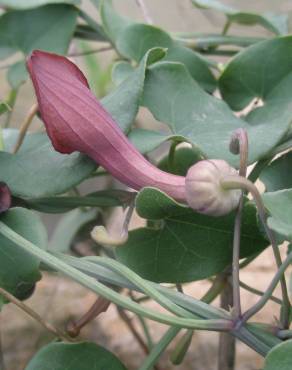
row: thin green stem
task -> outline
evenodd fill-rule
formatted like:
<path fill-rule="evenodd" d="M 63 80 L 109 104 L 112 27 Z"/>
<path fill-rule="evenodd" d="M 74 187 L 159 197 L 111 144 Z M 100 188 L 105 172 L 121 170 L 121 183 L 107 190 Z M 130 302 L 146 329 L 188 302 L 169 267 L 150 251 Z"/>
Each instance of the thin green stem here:
<path fill-rule="evenodd" d="M 270 241 L 273 251 L 278 269 L 280 269 L 282 264 L 282 260 L 273 232 L 269 228 L 266 221 L 267 217 L 266 211 L 262 201 L 261 196 L 258 190 L 254 184 L 248 180 L 242 177 L 236 176 L 226 176 L 221 182 L 222 187 L 227 190 L 228 189 L 242 189 L 247 191 L 251 193 L 257 206 L 259 217 L 264 227 L 266 233 Z M 286 282 L 285 276 L 281 276 L 280 283 L 281 281 L 282 299 L 283 297 L 282 314 L 281 320 L 282 322 L 283 328 L 287 328 L 289 322 L 290 308 L 290 302 Z"/>
<path fill-rule="evenodd" d="M 140 315 L 136 315 L 137 318 L 141 325 L 143 331 L 146 338 L 147 343 L 147 347 L 151 350 L 153 346 L 153 341 L 148 327 L 147 323 L 144 318 Z M 130 289 L 129 291 L 129 295 L 134 302 L 139 302 L 135 297 L 132 291 Z"/>
<path fill-rule="evenodd" d="M 146 338 L 147 343 L 147 347 L 151 350 L 153 346 L 153 341 L 147 324 L 145 320 L 141 315 L 137 315 L 137 318 L 139 321 L 143 330 L 144 334 Z"/>
<path fill-rule="evenodd" d="M 121 319 L 125 324 L 132 334 L 137 342 L 140 346 L 146 355 L 147 354 L 149 353 L 149 350 L 146 344 L 141 336 L 138 332 L 133 324 L 131 319 L 127 314 L 124 309 L 120 308 L 122 307 L 117 306 L 117 310 L 119 315 Z"/>
<path fill-rule="evenodd" d="M 181 34 L 174 34 L 174 39 L 182 44 L 187 47 L 197 50 L 205 50 L 209 48 L 215 48 L 219 46 L 226 45 L 230 45 L 242 47 L 246 47 L 261 41 L 265 40 L 265 38 L 248 37 L 232 36 L 219 35 L 205 34 L 190 34 L 190 37 L 185 37 L 184 34 L 180 35 Z"/>
<path fill-rule="evenodd" d="M 222 291 L 226 285 L 227 279 L 227 275 L 224 273 L 216 276 L 211 286 L 201 299 L 202 302 L 210 304 Z M 189 329 L 183 336 L 179 341 L 174 350 L 171 356 L 173 364 L 179 364 L 183 359 L 191 342 L 191 339 L 193 335 L 193 330 Z"/>
<path fill-rule="evenodd" d="M 240 266 L 239 268 L 240 250 L 241 226 L 242 219 L 243 201 L 243 195 L 242 193 L 238 208 L 236 213 L 234 226 L 233 245 L 233 249 L 232 272 L 232 279 L 233 301 L 233 313 L 235 319 L 241 316 L 241 302 L 240 293 L 239 276 Z"/>
<path fill-rule="evenodd" d="M 285 260 L 281 265 L 275 275 L 270 284 L 257 303 L 244 313 L 243 317 L 243 321 L 246 321 L 261 309 L 268 301 L 271 297 L 277 285 L 284 275 L 285 270 L 288 268 L 292 261 L 292 253 L 290 253 Z M 288 324 L 289 322 L 289 317 L 288 319 Z"/>
<path fill-rule="evenodd" d="M 107 268 L 100 265 L 100 261 L 105 257 L 84 257 L 82 259 L 58 253 L 57 255 L 60 259 L 82 271 L 86 272 L 90 275 L 95 277 L 99 280 L 104 281 L 107 283 L 134 290 L 141 291 L 141 289 L 131 282 L 125 275 L 120 272 L 113 272 L 110 266 Z M 199 300 L 163 286 L 148 281 L 154 288 L 180 306 L 193 313 L 195 318 L 214 319 L 220 318 L 229 320 L 232 317 L 225 311 L 209 305 Z M 113 261 L 110 258 L 109 261 Z"/>
<path fill-rule="evenodd" d="M 170 327 L 167 331 L 162 337 L 158 343 L 154 346 L 149 355 L 139 369 L 140 370 L 148 370 L 152 369 L 152 368 L 157 361 L 158 359 L 179 332 L 181 328 L 174 327 Z"/>
<path fill-rule="evenodd" d="M 234 50 L 226 49 L 208 49 L 206 50 L 202 50 L 201 52 L 202 54 L 200 55 L 209 55 L 227 57 L 232 57 L 241 51 L 238 49 Z"/>
<path fill-rule="evenodd" d="M 251 292 L 252 293 L 259 296 L 263 296 L 265 293 L 244 283 L 245 282 L 240 281 L 240 286 L 247 291 Z M 274 302 L 280 305 L 282 305 L 282 300 L 272 295 L 271 295 L 269 299 Z"/>
<path fill-rule="evenodd" d="M 78 270 L 86 272 L 90 276 L 92 276 L 101 281 L 121 287 L 125 287 L 134 290 L 141 291 L 126 278 L 119 274 L 111 271 L 111 269 L 100 266 L 98 260 L 95 260 L 95 257 L 90 257 L 92 262 L 87 262 L 89 257 L 82 258 L 82 259 L 66 255 L 58 254 L 59 258 L 64 261 L 77 268 Z M 151 283 L 156 289 L 177 304 L 193 313 L 194 317 L 207 319 L 214 318 L 230 319 L 230 315 L 225 310 L 214 307 L 191 297 L 155 283 Z M 241 340 L 256 351 L 262 355 L 265 356 L 270 349 L 279 342 L 277 338 L 273 336 L 273 344 L 267 344 L 256 338 L 262 334 L 261 329 L 256 328 L 257 335 L 251 332 L 243 326 L 238 330 L 232 330 L 232 334 L 237 338 Z M 250 323 L 247 327 L 251 327 Z"/>
<path fill-rule="evenodd" d="M 78 282 L 82 285 L 116 304 L 121 306 L 135 313 L 156 321 L 169 325 L 177 326 L 177 327 L 207 330 L 226 331 L 230 330 L 231 325 L 231 321 L 226 319 L 204 320 L 199 320 L 187 318 L 175 317 L 163 314 L 147 308 L 142 307 L 127 297 L 122 296 L 118 293 L 100 283 L 94 279 L 65 263 L 59 259 L 38 247 L 18 234 L 4 223 L 0 221 L 0 233 L 6 237 L 32 256 L 34 256 L 53 269 L 60 272 Z"/>
<path fill-rule="evenodd" d="M 121 264 L 114 260 L 106 259 L 100 259 L 101 266 L 110 267 L 114 272 L 120 273 L 127 277 L 130 281 L 140 288 L 143 292 L 154 300 L 167 310 L 174 314 L 179 316 L 192 318 L 194 316 L 190 312 L 173 303 L 170 299 L 166 298 L 163 294 L 159 293 L 154 287 L 145 280 L 131 270 L 127 267 Z"/>
<path fill-rule="evenodd" d="M 290 339 L 292 338 L 292 331 L 290 330 L 280 330 L 277 332 L 277 336 L 281 339 L 285 340 Z"/>
<path fill-rule="evenodd" d="M 246 267 L 247 266 L 258 257 L 261 252 L 258 252 L 246 258 L 239 264 L 240 269 L 242 269 Z"/>
<path fill-rule="evenodd" d="M 103 47 L 94 49 L 86 50 L 81 52 L 77 52 L 71 53 L 66 56 L 70 57 L 82 57 L 88 55 L 95 54 L 107 51 L 113 50 L 113 47 L 111 46 L 107 46 Z"/>
<path fill-rule="evenodd" d="M 15 105 L 18 93 L 18 89 L 12 89 L 9 94 L 8 101 L 7 99 L 7 104 L 8 104 L 10 108 L 8 112 L 7 113 L 6 119 L 4 123 L 4 128 L 8 128 L 10 126 L 10 122 L 12 117 L 13 109 Z"/>
<path fill-rule="evenodd" d="M 232 23 L 228 18 L 227 20 L 222 31 L 222 35 L 226 35 L 228 31 L 229 30 Z"/>
<path fill-rule="evenodd" d="M 171 362 L 175 365 L 180 365 L 183 361 L 191 344 L 194 332 L 193 330 L 187 330 L 180 339 L 175 348 L 171 354 L 170 358 Z"/>
<path fill-rule="evenodd" d="M 206 303 L 210 303 L 221 293 L 224 288 L 226 284 L 226 274 L 221 274 L 217 275 L 211 286 L 201 299 L 201 301 L 202 301 Z"/>
<path fill-rule="evenodd" d="M 233 312 L 234 318 L 239 318 L 241 315 L 241 304 L 239 278 L 239 274 L 240 268 L 239 264 L 240 256 L 240 249 L 241 227 L 242 218 L 243 202 L 243 192 L 242 192 L 240 201 L 237 210 L 236 214 L 234 227 L 233 248 L 232 273 L 233 306 Z M 248 159 L 248 138 L 246 130 L 240 128 L 236 130 L 232 135 L 229 148 L 231 153 L 236 155 L 240 154 L 240 160 L 239 175 L 245 178 L 247 169 Z"/>

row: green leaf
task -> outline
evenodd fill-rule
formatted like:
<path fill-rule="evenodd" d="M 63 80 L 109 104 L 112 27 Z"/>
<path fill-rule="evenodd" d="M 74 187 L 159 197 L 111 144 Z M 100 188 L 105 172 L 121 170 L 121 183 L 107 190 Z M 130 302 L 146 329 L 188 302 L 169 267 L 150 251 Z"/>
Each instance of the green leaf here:
<path fill-rule="evenodd" d="M 291 101 L 291 77 L 292 57 L 290 57 L 292 50 L 292 35 L 286 37 L 276 38 L 258 43 L 247 48 L 232 59 L 225 69 L 219 80 L 219 85 L 221 93 L 225 101 L 235 110 L 240 110 L 247 106 L 254 98 L 262 99 L 266 105 L 271 103 L 276 100 L 277 102 L 282 104 Z M 285 100 L 281 102 L 280 99 Z"/>
<path fill-rule="evenodd" d="M 191 148 L 187 147 L 183 147 L 175 150 L 174 158 L 173 163 L 170 163 L 168 154 L 159 162 L 158 167 L 163 170 L 167 172 L 182 176 L 186 175 L 189 168 L 197 162 L 203 159 L 200 153 Z"/>
<path fill-rule="evenodd" d="M 86 370 L 90 369 L 99 370 L 126 370 L 125 366 L 121 363 L 116 356 L 102 347 L 90 342 L 83 342 L 81 343 L 52 343 L 42 348 L 33 358 L 25 368 L 25 370 Z"/>
<path fill-rule="evenodd" d="M 264 193 L 262 196 L 265 206 L 268 210 L 271 215 L 268 219 L 268 224 L 271 229 L 283 236 L 285 240 L 292 241 L 292 189 L 287 190 L 281 190 L 273 192 L 268 193 Z"/>
<path fill-rule="evenodd" d="M 58 252 L 66 253 L 69 251 L 73 241 L 77 233 L 87 224 L 92 222 L 97 219 L 98 211 L 97 209 L 93 209 L 86 211 L 79 209 L 75 209 L 62 217 L 56 228 L 50 241 L 50 250 Z"/>
<path fill-rule="evenodd" d="M 143 105 L 149 109 L 157 120 L 168 124 L 174 137 L 183 137 L 201 151 L 203 155 L 209 158 L 218 158 L 225 159 L 234 166 L 238 166 L 238 156 L 232 155 L 229 151 L 229 142 L 232 134 L 236 128 L 241 127 L 247 130 L 249 137 L 249 162 L 252 163 L 265 156 L 284 136 L 290 125 L 291 118 L 288 110 L 283 110 L 283 106 L 279 104 L 268 107 L 259 108 L 250 115 L 248 123 L 234 115 L 226 103 L 206 93 L 191 77 L 183 65 L 169 62 L 160 62 L 150 67 L 147 74 L 144 89 Z M 163 139 L 162 135 L 160 143 L 171 137 L 168 132 Z"/>
<path fill-rule="evenodd" d="M 116 44 L 119 53 L 128 58 L 139 62 L 141 59 L 148 50 L 154 47 L 158 47 L 167 48 L 167 53 L 164 60 L 182 63 L 186 66 L 192 77 L 199 82 L 200 85 L 208 91 L 211 92 L 216 88 L 216 82 L 214 77 L 206 64 L 196 52 L 183 46 L 178 42 L 173 40 L 166 32 L 159 28 L 150 25 L 138 24 L 133 24 L 123 29 L 123 31 L 117 39 Z"/>
<path fill-rule="evenodd" d="M 111 62 L 104 68 L 101 64 L 98 58 L 93 54 L 85 54 L 83 57 L 84 64 L 85 64 L 88 77 L 87 77 L 91 90 L 94 92 L 95 96 L 99 98 L 105 96 L 109 89 L 111 80 L 111 71 L 112 67 Z M 91 50 L 89 44 L 84 42 L 79 43 L 81 51 L 86 53 L 87 50 Z"/>
<path fill-rule="evenodd" d="M 4 114 L 5 113 L 10 110 L 10 108 L 8 104 L 9 103 L 4 102 L 6 101 L 1 101 L 0 104 L 0 115 Z"/>
<path fill-rule="evenodd" d="M 288 340 L 284 342 L 279 344 L 273 348 L 272 349 L 268 354 L 265 360 L 264 369 L 262 370 L 291 370 L 292 366 L 292 359 L 291 355 L 292 347 L 292 340 Z"/>
<path fill-rule="evenodd" d="M 77 38 L 86 40 L 91 41 L 95 41 L 104 42 L 108 41 L 107 37 L 105 37 L 105 35 L 97 29 L 97 26 L 94 28 L 89 25 L 85 24 L 78 24 L 76 27 L 74 34 L 74 37 Z"/>
<path fill-rule="evenodd" d="M 101 0 L 97 6 L 96 1 L 92 1 L 96 7 L 99 5 L 99 9 L 103 27 L 104 31 L 111 41 L 115 43 L 122 30 L 132 23 L 133 23 L 131 20 L 118 14 L 114 9 L 112 5 L 112 0 Z"/>
<path fill-rule="evenodd" d="M 27 79 L 28 77 L 28 73 L 26 68 L 25 61 L 19 61 L 9 67 L 7 75 L 7 78 L 10 85 L 13 89 L 18 89 L 20 85 L 24 83 Z"/>
<path fill-rule="evenodd" d="M 63 4 L 55 4 L 33 9 L 18 11 L 10 11 L 3 14 L 0 18 L 0 59 L 5 58 L 19 51 L 26 55 L 35 49 L 40 49 L 61 54 L 65 54 L 67 50 L 75 28 L 78 11 L 74 6 Z"/>
<path fill-rule="evenodd" d="M 222 12 L 225 14 L 229 22 L 234 23 L 251 26 L 252 25 L 260 25 L 270 31 L 277 35 L 284 34 L 288 34 L 288 16 L 284 14 L 274 14 L 269 12 L 261 14 L 250 12 L 241 11 L 235 8 L 226 5 L 217 0 L 192 0 L 193 4 L 197 7 L 205 9 L 210 9 Z"/>
<path fill-rule="evenodd" d="M 260 179 L 265 185 L 266 191 L 271 192 L 284 189 L 292 189 L 292 175 L 291 171 L 292 165 L 292 152 L 289 152 L 274 160 L 273 162 L 263 169 L 260 175 Z"/>
<path fill-rule="evenodd" d="M 78 207 L 111 207 L 120 206 L 124 204 L 129 198 L 129 193 L 121 190 L 105 190 L 92 193 L 85 196 L 62 196 L 39 198 L 26 199 L 24 200 L 27 206 L 41 212 L 50 213 L 61 213 L 66 212 Z"/>
<path fill-rule="evenodd" d="M 0 235 L 0 285 L 14 295 L 20 299 L 25 299 L 31 292 L 35 284 L 41 277 L 39 270 L 39 261 L 24 251 L 14 243 L 2 235 Z M 31 211 L 21 208 L 13 208 L 1 215 L 1 221 L 21 235 L 33 243 L 44 249 L 47 247 L 47 236 L 46 231 L 39 217 Z"/>
<path fill-rule="evenodd" d="M 0 180 L 6 182 L 10 188 L 13 195 L 23 197 L 42 197 L 62 193 L 78 184 L 89 176 L 96 168 L 96 164 L 87 157 L 78 153 L 67 155 L 60 154 L 54 150 L 49 139 L 45 133 L 33 133 L 26 135 L 25 139 L 19 151 L 15 154 L 11 154 L 7 152 L 0 152 L 0 163 L 1 169 Z M 4 138 L 5 150 L 10 151 L 17 140 L 18 130 L 3 130 Z"/>
<path fill-rule="evenodd" d="M 112 79 L 115 84 L 118 85 L 122 82 L 128 77 L 129 77 L 134 70 L 134 67 L 128 62 L 122 61 L 114 64 L 112 71 Z"/>
<path fill-rule="evenodd" d="M 174 140 L 183 142 L 185 139 L 184 137 L 172 135 L 172 134 L 168 135 L 164 132 L 143 129 L 137 128 L 133 128 L 130 132 L 128 136 L 129 139 L 133 144 L 140 152 L 144 154 L 149 152 L 153 150 L 159 146 L 162 142 L 170 140 Z"/>
<path fill-rule="evenodd" d="M 155 48 L 148 51 L 135 71 L 127 78 L 112 92 L 101 100 L 104 107 L 108 110 L 119 125 L 122 130 L 126 132 L 129 130 L 138 112 L 144 84 L 146 69 L 148 66 L 164 57 L 165 51 L 160 48 Z"/>
<path fill-rule="evenodd" d="M 146 188 L 139 193 L 136 202 L 136 210 L 140 216 L 149 220 L 162 220 L 160 229 L 142 228 L 130 232 L 128 241 L 122 246 L 116 249 L 116 255 L 119 260 L 144 278 L 158 282 L 169 282 L 178 283 L 204 279 L 221 271 L 231 262 L 234 221 L 234 213 L 220 218 L 210 217 L 198 214 L 184 206 L 180 205 L 163 193 L 153 188 Z M 244 209 L 241 245 L 241 257 L 250 255 L 264 248 L 269 244 L 263 237 L 257 225 L 255 208 L 251 204 L 247 204 Z"/>
<path fill-rule="evenodd" d="M 31 8 L 38 7 L 49 4 L 57 4 L 59 3 L 64 4 L 79 5 L 81 2 L 81 0 L 24 0 L 0 0 L 0 6 L 3 6 L 9 9 L 27 9 Z"/>

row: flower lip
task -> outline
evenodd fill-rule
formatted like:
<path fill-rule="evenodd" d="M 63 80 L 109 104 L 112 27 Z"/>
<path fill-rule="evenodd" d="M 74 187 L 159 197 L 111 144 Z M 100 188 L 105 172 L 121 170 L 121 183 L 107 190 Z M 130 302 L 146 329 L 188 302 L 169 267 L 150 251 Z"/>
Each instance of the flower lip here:
<path fill-rule="evenodd" d="M 28 69 L 35 89 L 41 116 L 45 124 L 47 132 L 55 149 L 60 152 L 68 154 L 77 151 L 84 153 L 106 169 L 118 180 L 132 188 L 138 190 L 146 186 L 152 186 L 158 188 L 179 201 L 185 201 L 185 181 L 184 177 L 170 174 L 160 170 L 145 159 L 129 141 L 112 117 L 95 97 L 90 90 L 86 79 L 77 66 L 63 56 L 37 50 L 30 55 L 27 63 Z"/>

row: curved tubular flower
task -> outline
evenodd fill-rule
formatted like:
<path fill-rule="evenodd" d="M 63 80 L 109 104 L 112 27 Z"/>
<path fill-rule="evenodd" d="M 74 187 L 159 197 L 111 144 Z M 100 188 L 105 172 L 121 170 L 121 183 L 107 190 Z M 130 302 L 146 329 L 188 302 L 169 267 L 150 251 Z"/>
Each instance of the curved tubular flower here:
<path fill-rule="evenodd" d="M 115 178 L 132 188 L 138 190 L 146 186 L 152 186 L 158 188 L 179 201 L 185 201 L 185 177 L 172 175 L 158 169 L 146 160 L 130 142 L 110 115 L 103 107 L 90 90 L 87 80 L 77 66 L 64 57 L 58 55 L 36 50 L 28 59 L 27 65 L 36 93 L 40 112 L 48 134 L 55 149 L 60 152 L 68 154 L 77 151 L 84 153 L 110 172 Z"/>

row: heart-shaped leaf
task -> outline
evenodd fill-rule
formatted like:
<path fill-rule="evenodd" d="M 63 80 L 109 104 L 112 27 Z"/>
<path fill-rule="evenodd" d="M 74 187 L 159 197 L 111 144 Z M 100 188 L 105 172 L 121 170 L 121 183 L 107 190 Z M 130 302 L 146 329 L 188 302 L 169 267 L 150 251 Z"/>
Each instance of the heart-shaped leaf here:
<path fill-rule="evenodd" d="M 164 57 L 165 51 L 160 48 L 156 48 L 149 50 L 141 61 L 138 67 L 112 92 L 101 100 L 104 107 L 108 110 L 124 132 L 128 131 L 133 123 L 134 119 L 137 115 L 143 90 L 146 70 L 147 66 L 148 66 Z"/>
<path fill-rule="evenodd" d="M 26 1 L 20 0 L 0 0 L 0 5 L 8 8 L 9 9 L 15 9 L 17 10 L 22 9 L 26 9 L 43 6 L 44 5 L 62 3 L 60 4 L 64 4 L 79 5 L 81 1 L 79 0 L 24 0 Z"/>
<path fill-rule="evenodd" d="M 96 164 L 87 157 L 78 153 L 67 155 L 60 154 L 54 150 L 49 139 L 45 133 L 35 133 L 31 134 L 27 134 L 23 143 L 20 149 L 15 155 L 4 151 L 0 152 L 0 162 L 1 170 L 0 179 L 8 185 L 13 195 L 23 197 L 40 197 L 62 193 L 78 184 L 90 175 L 96 168 Z M 18 134 L 18 130 L 3 130 L 4 136 L 5 150 L 10 149 L 15 144 Z"/>
<path fill-rule="evenodd" d="M 235 110 L 240 110 L 244 108 L 254 99 L 261 99 L 266 105 L 274 103 L 280 105 L 291 101 L 291 81 L 292 77 L 291 73 L 292 63 L 292 36 L 286 36 L 265 41 L 258 43 L 247 48 L 232 59 L 225 69 L 219 80 L 219 85 L 221 93 L 225 101 Z"/>
<path fill-rule="evenodd" d="M 261 14 L 250 12 L 242 11 L 230 6 L 224 4 L 217 0 L 192 0 L 193 4 L 199 8 L 216 10 L 224 13 L 230 23 L 237 23 L 243 25 L 260 25 L 270 31 L 278 35 L 288 33 L 288 16 L 284 14 L 274 14 L 269 12 Z"/>
<path fill-rule="evenodd" d="M 2 235 L 0 235 L 0 285 L 7 290 L 20 299 L 27 298 L 33 289 L 34 285 L 41 277 L 39 270 L 39 261 L 34 257 L 25 252 L 18 246 Z M 47 245 L 47 236 L 46 231 L 39 217 L 31 211 L 21 208 L 13 208 L 1 215 L 1 221 L 11 228 L 26 239 L 38 246 L 45 249 Z"/>
<path fill-rule="evenodd" d="M 265 185 L 266 191 L 271 192 L 284 189 L 292 189 L 292 175 L 291 171 L 292 165 L 292 152 L 289 152 L 274 160 L 271 164 L 264 168 L 260 175 L 260 179 Z"/>
<path fill-rule="evenodd" d="M 82 343 L 52 343 L 44 347 L 36 354 L 25 368 L 25 370 L 87 370 L 91 369 L 98 370 L 126 370 L 125 366 L 122 364 L 116 356 L 102 347 L 90 342 L 84 342 Z"/>
<path fill-rule="evenodd" d="M 101 0 L 100 3 L 92 0 L 93 4 L 99 8 L 103 29 L 106 34 L 114 44 L 117 38 L 124 28 L 133 23 L 130 19 L 122 16 L 115 11 L 112 5 L 112 0 Z"/>
<path fill-rule="evenodd" d="M 183 65 L 166 62 L 160 62 L 150 67 L 145 81 L 143 103 L 152 113 L 157 120 L 168 124 L 174 137 L 180 136 L 194 145 L 208 158 L 222 158 L 234 165 L 238 165 L 238 158 L 229 152 L 229 142 L 232 134 L 236 128 L 241 127 L 247 130 L 249 138 L 249 160 L 251 164 L 264 156 L 283 138 L 289 127 L 291 118 L 289 110 L 283 110 L 283 105 L 275 104 L 271 107 L 263 107 L 256 110 L 248 117 L 249 123 L 236 117 L 224 102 L 206 93 L 191 77 Z M 165 140 L 170 138 L 169 132 L 165 136 Z"/>
<path fill-rule="evenodd" d="M 292 359 L 291 355 L 292 347 L 292 340 L 287 340 L 287 341 L 279 344 L 272 349 L 268 354 L 265 360 L 264 369 L 262 370 L 290 370 L 292 367 Z"/>
<path fill-rule="evenodd" d="M 265 193 L 262 196 L 265 206 L 268 210 L 271 215 L 268 219 L 268 224 L 270 228 L 285 238 L 285 240 L 292 242 L 292 189 L 287 190 L 281 190 L 273 192 Z"/>
<path fill-rule="evenodd" d="M 116 249 L 117 258 L 144 278 L 158 282 L 169 282 L 178 283 L 203 279 L 211 276 L 221 271 L 231 262 L 234 221 L 234 213 L 220 218 L 210 217 L 198 214 L 186 207 L 178 204 L 162 192 L 152 188 L 146 188 L 139 193 L 136 202 L 136 208 L 139 215 L 149 220 L 160 220 L 160 229 L 150 228 L 141 228 L 130 232 L 128 242 Z M 266 247 L 268 243 L 263 237 L 257 225 L 255 208 L 250 204 L 244 207 L 241 247 L 241 257 L 250 255 Z"/>
<path fill-rule="evenodd" d="M 76 7 L 64 4 L 53 4 L 33 9 L 18 11 L 12 11 L 4 13 L 0 18 L 0 59 L 5 58 L 19 51 L 26 55 L 35 49 L 40 49 L 53 52 L 60 54 L 66 53 L 75 28 L 78 11 Z M 27 3 L 26 1 L 21 3 Z"/>
<path fill-rule="evenodd" d="M 192 77 L 205 89 L 211 93 L 216 87 L 216 82 L 206 63 L 202 59 L 195 51 L 183 46 L 178 42 L 172 39 L 166 32 L 159 28 L 153 26 L 142 24 L 133 24 L 123 29 L 116 42 L 117 49 L 123 56 L 139 62 L 148 50 L 154 47 L 158 47 L 167 48 L 167 52 L 164 60 L 182 63 L 186 66 Z"/>

